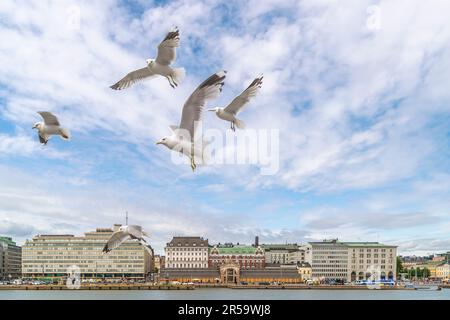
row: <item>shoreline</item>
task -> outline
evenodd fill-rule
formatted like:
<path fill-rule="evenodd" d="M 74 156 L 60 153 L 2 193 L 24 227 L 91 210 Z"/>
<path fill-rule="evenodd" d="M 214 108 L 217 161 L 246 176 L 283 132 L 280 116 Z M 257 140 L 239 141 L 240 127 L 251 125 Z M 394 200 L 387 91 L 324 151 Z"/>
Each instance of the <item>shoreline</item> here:
<path fill-rule="evenodd" d="M 373 288 L 363 285 L 354 286 L 348 285 L 316 285 L 312 286 L 304 285 L 165 285 L 125 284 L 97 284 L 95 285 L 82 285 L 77 289 L 71 289 L 64 285 L 4 285 L 0 286 L 0 290 L 42 290 L 46 291 L 53 290 L 192 290 L 214 288 L 218 288 L 239 289 L 243 290 L 248 289 L 273 290 L 402 290 L 413 291 L 418 289 L 413 288 L 409 288 L 402 286 L 382 286 L 378 288 Z M 439 285 L 438 289 L 450 289 L 450 285 Z"/>

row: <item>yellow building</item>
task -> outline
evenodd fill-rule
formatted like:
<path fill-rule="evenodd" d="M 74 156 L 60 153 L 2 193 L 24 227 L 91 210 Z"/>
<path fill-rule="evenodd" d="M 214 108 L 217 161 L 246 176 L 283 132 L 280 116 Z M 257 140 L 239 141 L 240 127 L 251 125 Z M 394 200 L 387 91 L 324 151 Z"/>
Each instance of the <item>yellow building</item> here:
<path fill-rule="evenodd" d="M 449 279 L 450 277 L 450 265 L 449 263 L 446 263 L 436 266 L 436 278 L 443 279 Z"/>
<path fill-rule="evenodd" d="M 311 264 L 303 262 L 305 263 L 300 263 L 297 265 L 297 269 L 300 276 L 301 281 L 304 282 L 305 282 L 312 279 L 312 269 Z"/>
<path fill-rule="evenodd" d="M 138 240 L 129 240 L 107 254 L 102 254 L 102 249 L 113 232 L 121 226 L 115 224 L 113 229 L 107 228 L 99 228 L 92 232 L 86 232 L 84 236 L 62 235 L 37 235 L 31 240 L 27 240 L 22 249 L 22 277 L 37 277 L 54 278 L 65 277 L 68 272 L 68 268 L 74 266 L 79 270 L 81 278 L 118 279 L 116 278 L 143 279 L 152 271 L 152 258 L 147 249 L 144 248 Z"/>

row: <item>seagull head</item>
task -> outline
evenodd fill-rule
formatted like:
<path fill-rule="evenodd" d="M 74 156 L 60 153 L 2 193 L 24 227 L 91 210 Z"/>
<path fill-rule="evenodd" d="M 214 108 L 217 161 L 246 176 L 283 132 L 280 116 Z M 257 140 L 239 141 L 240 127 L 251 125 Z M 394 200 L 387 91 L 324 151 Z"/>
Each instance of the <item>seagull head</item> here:
<path fill-rule="evenodd" d="M 174 136 L 168 136 L 166 137 L 165 137 L 156 142 L 157 145 L 161 144 L 165 146 L 170 149 L 172 149 L 181 142 Z"/>
<path fill-rule="evenodd" d="M 33 125 L 32 129 L 39 129 L 41 127 L 42 123 L 41 122 L 37 122 Z"/>
<path fill-rule="evenodd" d="M 148 66 L 150 66 L 154 64 L 155 60 L 153 59 L 147 59 L 146 62 Z"/>
<path fill-rule="evenodd" d="M 162 144 L 166 146 L 167 146 L 169 138 L 167 137 L 165 137 L 156 142 L 157 146 L 158 144 Z"/>

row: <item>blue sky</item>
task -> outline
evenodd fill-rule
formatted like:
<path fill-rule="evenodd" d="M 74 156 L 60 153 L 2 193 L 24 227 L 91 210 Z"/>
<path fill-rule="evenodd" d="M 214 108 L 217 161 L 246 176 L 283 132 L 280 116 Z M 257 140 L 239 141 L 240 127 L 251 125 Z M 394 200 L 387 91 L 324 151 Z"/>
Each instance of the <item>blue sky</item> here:
<path fill-rule="evenodd" d="M 6 0 L 0 3 L 0 209 L 0 234 L 10 235 L 20 243 L 36 234 L 61 233 L 79 234 L 92 229 L 124 222 L 124 211 L 129 211 L 131 223 L 143 225 L 151 235 L 151 243 L 159 252 L 173 235 L 202 235 L 213 241 L 251 242 L 256 234 L 264 242 L 303 242 L 333 237 L 349 241 L 368 240 L 397 244 L 402 254 L 426 254 L 450 249 L 450 90 L 450 26 L 447 21 L 450 4 L 443 1 L 263 1 L 104 1 L 94 4 L 89 1 L 25 1 L 18 3 Z M 181 107 L 188 96 L 203 79 L 221 69 L 228 71 L 223 93 L 210 107 L 225 105 L 257 75 L 264 73 L 264 83 L 260 93 L 241 115 L 249 130 L 275 129 L 280 131 L 279 170 L 275 175 L 263 176 L 256 165 L 214 165 L 199 168 L 194 174 L 188 165 L 173 165 L 169 151 L 153 144 L 168 133 L 168 126 L 179 122 Z M 116 93 L 108 87 L 129 71 L 143 66 L 146 59 L 155 56 L 156 46 L 172 26 L 179 26 L 182 41 L 175 66 L 186 68 L 187 76 L 178 89 L 172 90 L 165 79 L 155 79 Z M 53 111 L 63 124 L 71 129 L 73 137 L 70 143 L 54 137 L 46 147 L 41 147 L 31 125 L 40 119 L 36 111 Z M 205 127 L 227 130 L 229 125 L 206 113 Z"/>

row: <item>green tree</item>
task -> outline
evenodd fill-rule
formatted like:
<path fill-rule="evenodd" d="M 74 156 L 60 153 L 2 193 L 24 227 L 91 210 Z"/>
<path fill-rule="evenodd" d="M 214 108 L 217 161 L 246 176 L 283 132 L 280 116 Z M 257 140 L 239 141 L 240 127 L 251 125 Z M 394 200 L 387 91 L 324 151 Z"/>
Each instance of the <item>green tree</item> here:
<path fill-rule="evenodd" d="M 428 278 L 430 275 L 430 270 L 426 267 L 424 267 L 423 272 L 422 274 L 424 278 Z"/>
<path fill-rule="evenodd" d="M 398 278 L 400 273 L 404 272 L 401 258 L 397 256 L 396 261 L 397 259 L 396 279 L 397 278 Z"/>

